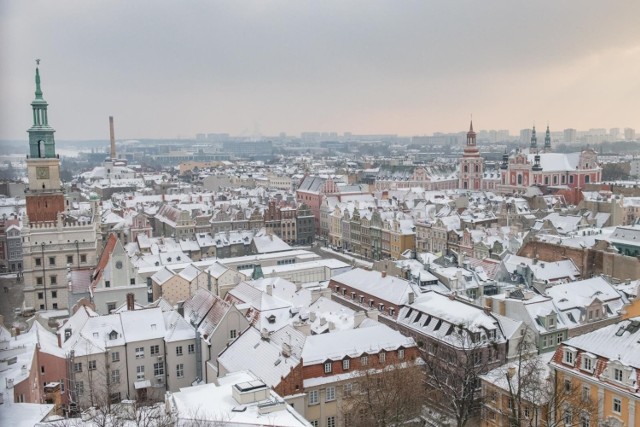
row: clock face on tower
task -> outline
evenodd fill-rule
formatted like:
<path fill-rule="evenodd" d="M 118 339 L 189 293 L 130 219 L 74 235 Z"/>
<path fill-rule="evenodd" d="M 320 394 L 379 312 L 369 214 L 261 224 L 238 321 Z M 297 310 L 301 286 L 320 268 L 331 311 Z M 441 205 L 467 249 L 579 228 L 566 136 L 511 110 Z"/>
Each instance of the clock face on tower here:
<path fill-rule="evenodd" d="M 36 170 L 36 177 L 39 179 L 49 179 L 49 168 L 47 167 L 37 167 Z"/>

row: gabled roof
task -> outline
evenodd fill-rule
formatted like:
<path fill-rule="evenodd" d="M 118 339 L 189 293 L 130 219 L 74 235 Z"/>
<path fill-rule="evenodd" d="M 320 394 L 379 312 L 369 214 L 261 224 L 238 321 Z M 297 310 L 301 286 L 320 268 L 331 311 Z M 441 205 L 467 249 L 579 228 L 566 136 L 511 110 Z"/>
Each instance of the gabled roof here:
<path fill-rule="evenodd" d="M 112 254 L 118 240 L 114 233 L 110 233 L 101 255 L 97 265 L 94 271 L 92 285 L 93 286 L 99 282 Z"/>
<path fill-rule="evenodd" d="M 307 366 L 322 363 L 328 360 L 341 360 L 347 357 L 358 357 L 364 354 L 375 354 L 381 351 L 391 351 L 400 348 L 416 347 L 414 339 L 407 337 L 383 324 L 363 328 L 343 330 L 327 334 L 311 335 L 306 338 L 302 352 L 303 365 Z"/>
<path fill-rule="evenodd" d="M 397 305 L 405 305 L 408 301 L 408 296 L 412 289 L 409 282 L 400 278 L 388 275 L 384 278 L 380 272 L 371 271 L 358 268 L 335 276 L 331 279 L 331 283 L 342 284 L 350 287 L 355 290 L 363 292 L 387 302 Z"/>

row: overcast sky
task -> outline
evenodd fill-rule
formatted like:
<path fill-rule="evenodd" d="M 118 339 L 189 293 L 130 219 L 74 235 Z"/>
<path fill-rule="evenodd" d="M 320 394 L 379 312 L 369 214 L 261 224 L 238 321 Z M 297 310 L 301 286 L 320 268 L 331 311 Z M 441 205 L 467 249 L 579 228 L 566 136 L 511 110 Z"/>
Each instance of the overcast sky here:
<path fill-rule="evenodd" d="M 44 97 L 49 103 L 49 118 L 58 139 L 108 139 L 108 115 L 116 116 L 116 138 L 191 137 L 200 132 L 223 132 L 247 136 L 320 131 L 413 135 L 465 130 L 471 112 L 477 129 L 509 129 L 513 134 L 535 123 L 553 128 L 640 127 L 640 1 L 566 0 L 504 1 L 452 0 L 329 1 L 94 0 L 0 0 L 0 138 L 24 139 L 31 124 L 30 103 L 34 96 L 34 58 L 40 58 Z"/>

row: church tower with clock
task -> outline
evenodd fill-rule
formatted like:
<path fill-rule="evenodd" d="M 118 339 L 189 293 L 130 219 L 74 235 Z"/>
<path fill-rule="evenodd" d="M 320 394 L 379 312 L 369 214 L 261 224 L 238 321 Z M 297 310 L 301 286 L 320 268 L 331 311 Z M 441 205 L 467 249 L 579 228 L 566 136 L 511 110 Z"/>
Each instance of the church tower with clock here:
<path fill-rule="evenodd" d="M 65 201 L 60 176 L 60 164 L 59 157 L 55 152 L 54 129 L 49 125 L 47 111 L 48 103 L 43 99 L 40 80 L 39 67 L 36 67 L 35 81 L 36 85 L 35 98 L 31 104 L 33 116 L 33 126 L 28 130 L 29 138 L 29 153 L 26 160 L 29 186 L 26 192 L 26 204 L 27 216 L 31 222 L 56 221 L 57 215 L 65 210 Z"/>
<path fill-rule="evenodd" d="M 31 104 L 33 124 L 29 130 L 29 152 L 27 160 L 28 187 L 25 191 L 26 213 L 22 219 L 23 285 L 24 299 L 23 310 L 34 311 L 70 309 L 75 306 L 87 290 L 78 288 L 77 283 L 90 283 L 91 273 L 96 265 L 99 246 L 98 232 L 100 223 L 100 212 L 97 201 L 68 204 L 60 177 L 60 160 L 55 150 L 54 129 L 49 125 L 47 103 L 43 98 L 40 79 L 39 67 L 36 67 L 35 81 L 36 85 L 35 98 Z"/>

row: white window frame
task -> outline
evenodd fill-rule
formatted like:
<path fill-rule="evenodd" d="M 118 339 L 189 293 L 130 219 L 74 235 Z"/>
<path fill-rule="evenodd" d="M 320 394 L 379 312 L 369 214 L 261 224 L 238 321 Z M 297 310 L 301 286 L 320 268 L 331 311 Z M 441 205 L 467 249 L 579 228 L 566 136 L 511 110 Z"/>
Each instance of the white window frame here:
<path fill-rule="evenodd" d="M 332 373 L 332 362 L 326 362 L 323 364 L 324 372 L 325 374 Z"/>
<path fill-rule="evenodd" d="M 318 392 L 318 390 L 312 390 L 308 392 L 308 405 L 315 405 L 319 403 Z"/>
<path fill-rule="evenodd" d="M 181 346 L 177 346 L 176 349 L 176 356 L 182 356 L 183 354 L 183 347 Z"/>
<path fill-rule="evenodd" d="M 144 380 L 145 378 L 145 366 L 143 365 L 138 365 L 136 368 L 136 380 Z"/>
<path fill-rule="evenodd" d="M 614 367 L 613 370 L 613 379 L 618 382 L 623 382 L 624 380 L 624 371 L 622 368 L 618 368 Z M 618 378 L 618 374 L 619 372 L 619 377 L 621 378 Z"/>
<path fill-rule="evenodd" d="M 360 362 L 361 366 L 367 366 L 368 364 L 368 356 L 366 355 L 362 356 L 361 355 Z"/>
<path fill-rule="evenodd" d="M 184 376 L 184 364 L 181 363 L 176 365 L 176 377 L 179 378 L 183 378 Z"/>
<path fill-rule="evenodd" d="M 342 364 L 342 369 L 345 370 L 345 371 L 350 369 L 350 359 L 343 359 Z"/>
<path fill-rule="evenodd" d="M 572 349 L 566 348 L 564 350 L 563 358 L 563 362 L 572 366 L 576 365 L 575 364 L 576 356 L 576 351 Z"/>
<path fill-rule="evenodd" d="M 117 369 L 111 371 L 111 382 L 115 384 L 116 384 L 120 383 L 120 371 Z"/>
<path fill-rule="evenodd" d="M 612 399 L 612 411 L 618 415 L 622 413 L 622 399 L 616 396 L 615 395 Z M 616 405 L 618 409 L 616 411 Z"/>
<path fill-rule="evenodd" d="M 336 391 L 335 387 L 331 386 L 326 388 L 325 395 L 326 401 L 328 402 L 336 400 Z"/>
<path fill-rule="evenodd" d="M 144 347 L 136 347 L 135 350 L 135 358 L 137 359 L 141 359 L 145 357 L 144 351 Z"/>

